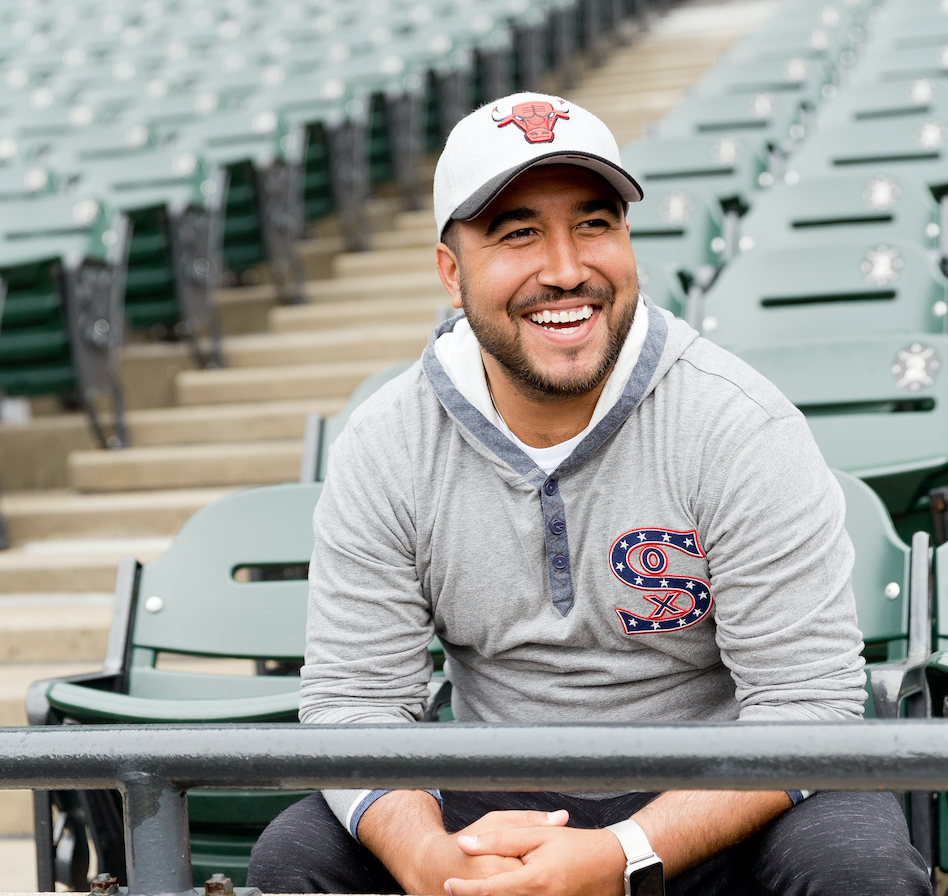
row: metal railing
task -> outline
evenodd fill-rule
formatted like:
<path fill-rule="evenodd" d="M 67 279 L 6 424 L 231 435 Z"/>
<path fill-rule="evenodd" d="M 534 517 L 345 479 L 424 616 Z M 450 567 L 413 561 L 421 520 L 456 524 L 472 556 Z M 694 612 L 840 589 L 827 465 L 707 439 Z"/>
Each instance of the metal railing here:
<path fill-rule="evenodd" d="M 222 725 L 74 726 L 0 729 L 0 789 L 118 789 L 123 795 L 129 896 L 193 895 L 185 792 L 191 787 L 305 789 L 352 787 L 502 790 L 580 790 L 757 789 L 948 791 L 948 720 L 902 720 L 845 723 L 742 723 L 651 725 L 402 725 L 380 726 Z"/>

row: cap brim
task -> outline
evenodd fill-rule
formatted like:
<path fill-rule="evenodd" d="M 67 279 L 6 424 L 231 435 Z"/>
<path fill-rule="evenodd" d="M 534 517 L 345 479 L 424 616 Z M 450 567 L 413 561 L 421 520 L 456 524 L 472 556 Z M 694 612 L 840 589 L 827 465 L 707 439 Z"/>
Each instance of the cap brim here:
<path fill-rule="evenodd" d="M 617 192 L 625 202 L 637 202 L 643 198 L 643 193 L 639 185 L 624 169 L 604 158 L 591 154 L 569 150 L 549 153 L 504 171 L 486 183 L 451 213 L 450 219 L 464 221 L 471 220 L 483 211 L 496 196 L 519 175 L 530 168 L 542 165 L 557 164 L 568 164 L 589 169 L 602 176 Z"/>

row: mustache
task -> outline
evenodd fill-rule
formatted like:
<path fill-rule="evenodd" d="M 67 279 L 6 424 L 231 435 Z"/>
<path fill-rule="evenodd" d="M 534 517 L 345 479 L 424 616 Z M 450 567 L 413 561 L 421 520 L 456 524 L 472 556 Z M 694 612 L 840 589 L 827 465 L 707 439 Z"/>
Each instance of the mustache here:
<path fill-rule="evenodd" d="M 605 307 L 611 306 L 615 300 L 615 291 L 607 286 L 596 286 L 588 284 L 582 284 L 575 289 L 569 290 L 553 287 L 549 289 L 537 292 L 519 299 L 509 307 L 509 313 L 513 316 L 517 316 L 538 305 L 552 305 L 560 303 L 564 304 L 570 301 L 581 300 L 588 304 L 595 304 Z"/>

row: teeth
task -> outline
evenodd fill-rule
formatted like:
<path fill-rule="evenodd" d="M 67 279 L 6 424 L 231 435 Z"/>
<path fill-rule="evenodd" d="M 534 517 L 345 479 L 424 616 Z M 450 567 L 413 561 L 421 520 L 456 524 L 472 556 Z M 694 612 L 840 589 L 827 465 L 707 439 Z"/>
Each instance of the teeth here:
<path fill-rule="evenodd" d="M 547 309 L 541 311 L 530 313 L 530 319 L 534 322 L 539 324 L 550 323 L 562 323 L 584 321 L 588 319 L 592 316 L 593 310 L 592 306 L 586 305 L 579 310 L 573 309 L 569 311 L 551 311 Z M 571 330 L 562 330 L 559 332 L 571 332 Z"/>

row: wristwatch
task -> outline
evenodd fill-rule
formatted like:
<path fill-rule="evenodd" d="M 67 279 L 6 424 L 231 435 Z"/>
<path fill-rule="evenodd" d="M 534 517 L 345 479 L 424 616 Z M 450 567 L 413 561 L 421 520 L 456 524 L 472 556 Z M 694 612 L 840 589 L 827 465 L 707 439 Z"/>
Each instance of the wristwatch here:
<path fill-rule="evenodd" d="M 662 861 L 654 852 L 644 831 L 635 821 L 630 819 L 605 827 L 616 836 L 625 853 L 627 862 L 624 874 L 625 896 L 665 896 L 664 877 Z"/>

